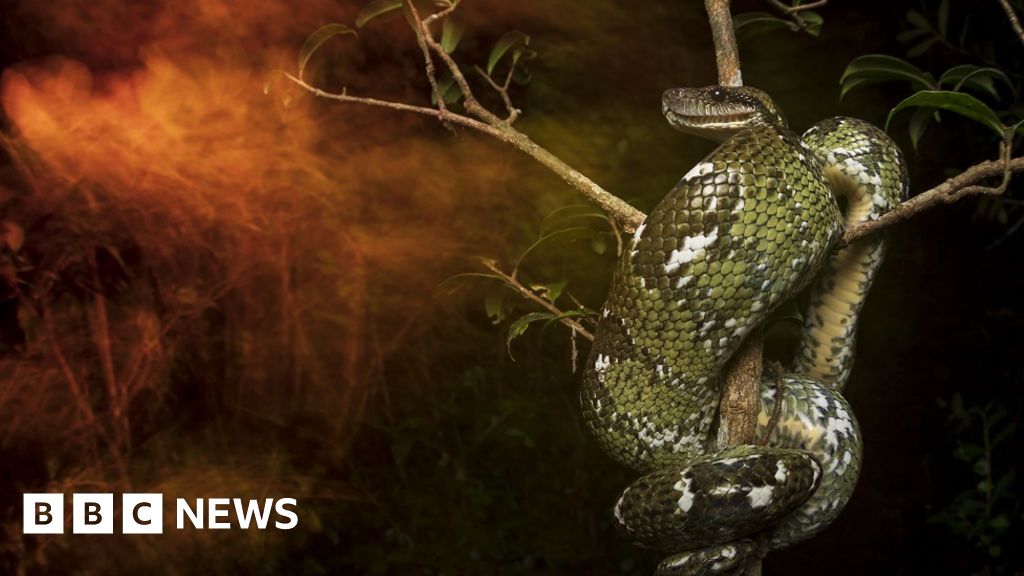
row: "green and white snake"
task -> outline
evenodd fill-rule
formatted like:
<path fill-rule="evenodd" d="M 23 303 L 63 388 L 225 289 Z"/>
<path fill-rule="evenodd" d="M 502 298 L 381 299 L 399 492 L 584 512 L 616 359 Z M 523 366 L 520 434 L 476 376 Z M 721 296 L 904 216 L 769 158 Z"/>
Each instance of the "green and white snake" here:
<path fill-rule="evenodd" d="M 879 236 L 835 250 L 845 223 L 839 200 L 846 199 L 845 225 L 877 218 L 904 198 L 908 180 L 901 152 L 882 130 L 853 118 L 833 118 L 817 124 L 800 137 L 788 130 L 784 117 L 766 93 L 753 87 L 714 87 L 669 89 L 663 96 L 663 110 L 672 127 L 725 142 L 684 176 L 637 229 L 615 273 L 586 368 L 581 398 L 584 417 L 603 449 L 613 458 L 645 475 L 624 490 L 613 510 L 619 526 L 640 545 L 673 553 L 658 567 L 657 575 L 735 574 L 751 559 L 815 535 L 837 517 L 852 493 L 861 465 L 861 441 L 857 422 L 841 392 L 851 371 L 857 315 L 883 257 L 884 243 Z M 766 445 L 745 445 L 717 451 L 713 446 L 723 367 L 742 342 L 780 304 L 814 282 L 801 342 L 790 374 L 764 380 L 758 435 L 769 435 Z M 781 402 L 775 426 L 767 430 L 776 402 Z"/>

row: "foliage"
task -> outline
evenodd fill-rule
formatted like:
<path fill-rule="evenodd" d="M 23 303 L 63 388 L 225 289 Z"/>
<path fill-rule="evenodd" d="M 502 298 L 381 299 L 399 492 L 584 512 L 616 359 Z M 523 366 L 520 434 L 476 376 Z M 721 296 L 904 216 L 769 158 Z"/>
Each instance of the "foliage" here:
<path fill-rule="evenodd" d="M 524 62 L 535 58 L 538 54 L 529 48 L 530 37 L 521 31 L 507 31 L 495 42 L 486 62 L 486 76 L 490 81 L 506 88 L 511 80 L 522 85 L 529 84 L 530 74 Z M 397 0 L 373 0 L 361 8 L 355 20 L 355 26 L 360 29 L 393 12 L 401 11 L 414 34 L 419 38 L 423 33 L 414 13 L 415 9 L 411 1 Z M 342 35 L 356 35 L 355 31 L 345 24 L 331 23 L 321 27 L 307 37 L 299 53 L 298 78 L 302 79 L 306 67 L 310 60 L 330 37 Z M 431 104 L 437 104 L 439 99 L 447 105 L 459 102 L 464 97 L 451 71 L 444 70 L 438 78 L 436 90 L 431 96 Z M 465 26 L 453 13 L 444 16 L 440 44 L 445 53 L 453 54 L 463 38 Z M 454 11 L 460 0 L 435 0 L 435 6 L 445 12 Z M 506 81 L 500 81 L 494 76 L 495 68 L 504 60 L 509 61 Z"/>
<path fill-rule="evenodd" d="M 968 118 L 994 131 L 1000 139 L 1011 141 L 1024 120 L 1007 102 L 1016 103 L 1020 96 L 1018 89 L 1010 77 L 1010 71 L 994 62 L 988 65 L 973 63 L 958 63 L 951 66 L 939 75 L 938 81 L 934 75 L 903 59 L 881 54 L 859 56 L 850 63 L 840 80 L 844 97 L 851 90 L 882 82 L 899 81 L 908 83 L 915 92 L 892 108 L 886 122 L 887 126 L 899 111 L 910 108 L 917 108 L 909 123 L 910 137 L 915 150 L 932 121 L 941 119 L 937 110 L 949 111 Z M 906 14 L 910 28 L 899 37 L 905 42 L 918 42 L 906 52 L 909 58 L 922 57 L 936 50 L 951 50 L 961 55 L 989 61 L 967 51 L 969 20 L 964 20 L 957 44 L 953 44 L 949 36 L 950 0 L 941 0 L 933 20 L 913 9 Z M 981 95 L 988 103 L 969 93 Z M 998 111 L 991 108 L 990 103 L 997 106 Z"/>
<path fill-rule="evenodd" d="M 353 486 L 367 495 L 364 501 L 349 502 L 335 515 L 339 520 L 324 529 L 334 531 L 342 554 L 321 561 L 329 573 L 359 569 L 369 574 L 572 574 L 580 571 L 639 576 L 652 571 L 645 553 L 616 538 L 610 515 L 600 513 L 627 478 L 622 470 L 598 479 L 586 472 L 602 455 L 587 443 L 582 422 L 575 416 L 566 424 L 566 410 L 576 402 L 575 386 L 565 367 L 543 360 L 546 376 L 529 378 L 524 370 L 501 362 L 501 370 L 470 368 L 431 394 L 418 398 L 396 398 L 388 411 L 376 414 L 362 434 L 356 456 L 363 464 L 353 476 Z M 613 565 L 593 547 L 595 540 L 614 542 Z M 542 348 L 535 342 L 530 347 L 531 358 L 539 358 Z"/>
<path fill-rule="evenodd" d="M 982 132 L 972 131 L 972 136 L 993 150 L 989 157 L 998 156 L 992 143 L 993 137 L 1007 147 L 1008 158 L 1024 127 L 1024 102 L 1021 91 L 1021 76 L 1011 61 L 1011 54 L 1019 53 L 1021 48 L 1016 38 L 1011 46 L 996 45 L 991 34 L 976 21 L 988 14 L 1000 26 L 1010 27 L 996 2 L 988 5 L 986 11 L 958 14 L 963 8 L 954 8 L 949 0 L 939 0 L 933 10 L 909 10 L 906 14 L 906 29 L 899 36 L 899 40 L 910 47 L 906 51 L 907 58 L 926 61 L 934 67 L 934 72 L 925 70 L 908 60 L 885 54 L 869 54 L 857 57 L 849 63 L 840 80 L 842 98 L 854 91 L 874 84 L 899 82 L 913 91 L 890 109 L 886 122 L 887 130 L 901 111 L 913 109 L 906 126 L 911 144 L 915 151 L 921 146 L 930 127 L 943 121 L 943 111 L 971 120 L 974 128 L 983 128 Z M 976 217 L 994 221 L 1004 226 L 1015 220 L 993 244 L 998 245 L 1024 225 L 1024 215 L 1013 187 L 1006 194 L 982 198 L 977 202 Z"/>
<path fill-rule="evenodd" d="M 1005 407 L 990 401 L 982 405 L 966 406 L 960 394 L 955 394 L 948 404 L 950 426 L 955 438 L 953 457 L 972 472 L 976 484 L 956 495 L 952 501 L 931 517 L 931 521 L 944 525 L 955 534 L 971 544 L 978 554 L 977 564 L 989 567 L 991 573 L 1000 574 L 1010 573 L 1014 558 L 1020 555 L 1014 544 L 1020 541 L 1024 519 L 1024 499 L 1016 486 L 1016 463 L 1010 448 L 1021 414 L 1011 414 Z"/>
<path fill-rule="evenodd" d="M 820 13 L 812 9 L 811 3 L 806 0 L 792 0 L 789 4 L 779 0 L 768 0 L 784 18 L 765 12 L 747 12 L 736 14 L 733 18 L 733 24 L 738 41 L 746 41 L 765 33 L 782 29 L 787 29 L 793 32 L 802 32 L 814 37 L 820 37 L 824 20 Z"/>

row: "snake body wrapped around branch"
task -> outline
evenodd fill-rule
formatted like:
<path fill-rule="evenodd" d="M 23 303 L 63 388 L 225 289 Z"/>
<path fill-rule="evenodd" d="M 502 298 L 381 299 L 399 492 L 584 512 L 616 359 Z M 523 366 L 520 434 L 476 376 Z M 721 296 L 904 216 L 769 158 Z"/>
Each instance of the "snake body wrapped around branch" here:
<path fill-rule="evenodd" d="M 908 183 L 900 149 L 880 130 L 854 118 L 834 118 L 817 124 L 800 137 L 789 131 L 784 117 L 766 93 L 752 87 L 715 87 L 667 90 L 663 99 L 664 114 L 675 128 L 725 142 L 689 171 L 650 214 L 633 237 L 614 276 L 587 365 L 581 397 L 585 420 L 607 454 L 644 475 L 623 492 L 613 510 L 619 526 L 640 545 L 673 553 L 659 566 L 658 575 L 738 574 L 751 558 L 808 538 L 825 528 L 839 513 L 853 492 L 861 462 L 860 431 L 849 406 L 840 394 L 851 370 L 857 315 L 883 256 L 884 244 L 879 237 L 833 251 L 846 225 L 878 217 L 903 199 Z M 803 335 L 791 373 L 764 381 L 758 433 L 769 437 L 766 444 L 713 449 L 723 367 L 751 331 L 756 329 L 777 306 L 814 282 Z M 767 429 L 778 401 L 778 421 Z M 837 199 L 846 201 L 845 219 Z"/>

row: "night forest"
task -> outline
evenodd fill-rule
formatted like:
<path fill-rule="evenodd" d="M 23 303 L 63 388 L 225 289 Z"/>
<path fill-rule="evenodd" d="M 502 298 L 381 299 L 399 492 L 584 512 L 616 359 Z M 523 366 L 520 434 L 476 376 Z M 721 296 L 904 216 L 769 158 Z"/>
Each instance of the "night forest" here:
<path fill-rule="evenodd" d="M 663 90 L 718 83 L 715 44 L 704 3 L 697 1 L 464 0 L 432 29 L 476 96 L 470 103 L 439 57 L 425 70 L 425 46 L 410 24 L 453 6 L 448 2 L 171 0 L 4 0 L 0 47 L 0 573 L 20 576 L 69 574 L 650 575 L 665 555 L 635 546 L 617 531 L 611 505 L 637 475 L 604 454 L 583 423 L 578 390 L 590 343 L 580 332 L 601 309 L 629 229 L 530 153 L 472 126 L 359 100 L 368 98 L 471 115 L 477 104 L 631 207 L 646 213 L 717 144 L 672 130 L 661 111 Z M 1024 478 L 1020 477 L 1024 404 L 1024 191 L 1019 177 L 1024 115 L 1024 4 L 1019 0 L 734 0 L 731 7 L 744 83 L 769 92 L 797 133 L 830 116 L 853 116 L 885 129 L 905 153 L 913 197 L 988 161 L 999 167 L 963 185 L 980 187 L 885 227 L 889 252 L 861 315 L 853 373 L 845 394 L 861 425 L 865 453 L 858 486 L 842 515 L 823 534 L 764 559 L 763 574 L 1024 575 Z M 159 492 L 168 498 L 296 497 L 300 522 L 294 530 L 176 530 L 168 523 L 162 536 L 22 535 L 23 492 Z M 789 363 L 800 335 L 803 295 L 780 307 L 763 327 L 764 369 Z"/>

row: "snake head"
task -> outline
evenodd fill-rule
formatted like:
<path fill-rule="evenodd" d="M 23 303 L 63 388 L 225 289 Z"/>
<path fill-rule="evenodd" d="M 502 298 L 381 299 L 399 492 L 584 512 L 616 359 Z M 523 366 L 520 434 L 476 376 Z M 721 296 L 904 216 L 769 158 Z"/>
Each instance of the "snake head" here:
<path fill-rule="evenodd" d="M 782 129 L 788 127 L 785 118 L 766 92 L 749 86 L 736 87 L 714 85 L 700 88 L 672 88 L 663 93 L 663 112 L 671 125 L 681 131 L 720 141 L 725 140 L 741 130 L 759 125 L 772 125 Z"/>

